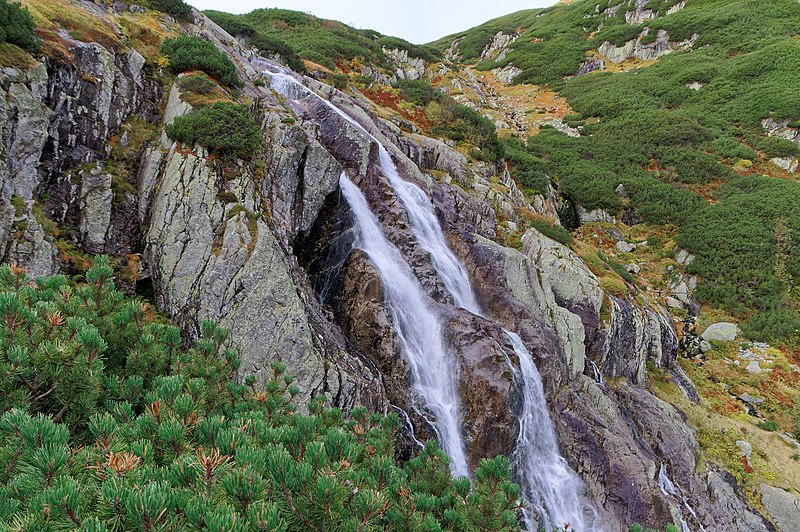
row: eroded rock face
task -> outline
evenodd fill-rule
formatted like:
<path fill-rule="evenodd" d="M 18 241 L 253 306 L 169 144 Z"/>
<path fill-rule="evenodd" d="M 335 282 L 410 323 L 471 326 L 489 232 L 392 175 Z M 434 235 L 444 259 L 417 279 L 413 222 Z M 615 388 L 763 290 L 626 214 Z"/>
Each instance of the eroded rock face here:
<path fill-rule="evenodd" d="M 151 206 L 145 254 L 156 289 L 158 303 L 187 330 L 196 334 L 199 322 L 206 318 L 214 319 L 231 332 L 231 342 L 242 358 L 241 373 L 256 375 L 261 383 L 268 378 L 268 364 L 274 360 L 282 360 L 295 375 L 304 398 L 323 393 L 341 405 L 363 404 L 382 409 L 383 397 L 378 375 L 346 351 L 342 337 L 333 330 L 311 294 L 300 289 L 296 263 L 276 238 L 261 213 L 261 196 L 253 186 L 253 175 L 246 167 L 240 168 L 237 179 L 229 180 L 223 190 L 222 168 L 209 162 L 202 150 L 184 155 L 173 146 L 162 164 Z M 240 201 L 231 204 L 219 196 L 224 190 L 232 194 Z"/>
<path fill-rule="evenodd" d="M 641 35 L 636 39 L 627 42 L 619 47 L 607 41 L 597 49 L 600 54 L 613 63 L 618 64 L 632 57 L 645 61 L 653 61 L 676 50 L 691 48 L 698 37 L 697 33 L 685 41 L 675 42 L 670 41 L 668 32 L 663 29 L 656 30 L 655 40 L 646 43 L 643 38 L 648 36 L 650 29 L 646 27 Z"/>
<path fill-rule="evenodd" d="M 481 459 L 501 455 L 509 455 L 513 452 L 518 426 L 515 415 L 514 392 L 511 373 L 505 362 L 509 353 L 504 350 L 505 334 L 497 324 L 463 310 L 464 309 L 442 308 L 446 342 L 450 352 L 457 357 L 459 368 L 459 388 L 466 444 L 466 450 L 471 469 L 477 468 Z"/>
<path fill-rule="evenodd" d="M 80 196 L 80 232 L 86 250 L 92 253 L 102 253 L 105 249 L 107 233 L 111 222 L 111 215 L 113 194 L 111 188 L 112 177 L 98 166 L 82 174 Z"/>
<path fill-rule="evenodd" d="M 423 59 L 417 57 L 413 57 L 409 55 L 408 51 L 400 49 L 391 49 L 383 48 L 383 52 L 386 57 L 392 64 L 395 68 L 395 73 L 397 78 L 415 80 L 422 78 L 425 73 L 425 63 Z"/>

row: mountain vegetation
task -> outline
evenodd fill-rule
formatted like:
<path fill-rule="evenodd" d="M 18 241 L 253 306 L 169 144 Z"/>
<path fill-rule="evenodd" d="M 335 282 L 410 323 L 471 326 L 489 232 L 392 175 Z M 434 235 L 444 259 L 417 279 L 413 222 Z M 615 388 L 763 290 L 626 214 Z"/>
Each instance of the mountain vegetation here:
<path fill-rule="evenodd" d="M 21 7 L 19 3 L 8 2 L 8 0 L 0 0 L 0 44 L 7 43 L 18 47 L 26 51 L 36 53 L 39 49 L 39 41 L 34 32 L 34 23 L 32 18 L 27 10 Z"/>
<path fill-rule="evenodd" d="M 299 411 L 293 399 L 300 392 L 282 364 L 273 363 L 268 381 L 258 386 L 253 376 L 239 382 L 234 378 L 240 363 L 235 352 L 225 347 L 228 334 L 210 321 L 203 322 L 200 338 L 185 350 L 179 329 L 164 323 L 146 302 L 128 299 L 115 289 L 107 258 L 98 256 L 82 283 L 71 284 L 62 276 L 32 280 L 18 266 L 0 266 L 0 436 L 0 527 L 21 530 L 295 530 L 328 529 L 363 530 L 510 530 L 515 528 L 519 488 L 508 480 L 509 462 L 504 458 L 483 461 L 474 480 L 450 478 L 447 457 L 431 442 L 416 458 L 399 466 L 395 462 L 395 432 L 400 427 L 396 413 L 384 417 L 359 407 L 346 415 L 316 399 Z"/>
<path fill-rule="evenodd" d="M 497 32 L 522 33 L 501 61 L 485 60 L 476 66 L 484 70 L 512 65 L 522 70 L 513 83 L 551 84 L 576 112 L 568 120 L 582 132 L 576 139 L 552 129 L 511 145 L 509 160 L 522 162 L 517 178 L 523 185 L 547 175 L 558 183 L 560 190 L 587 208 L 600 208 L 615 212 L 628 205 L 647 223 L 677 225 L 681 245 L 700 258 L 690 269 L 701 276 L 699 298 L 752 321 L 746 329 L 757 340 L 798 337 L 800 318 L 792 291 L 800 277 L 797 246 L 777 244 L 776 230 L 787 243 L 800 239 L 800 219 L 789 205 L 798 201 L 798 181 L 785 182 L 759 176 L 752 163 L 776 157 L 797 157 L 800 146 L 784 138 L 766 136 L 761 121 L 796 121 L 800 113 L 800 93 L 796 90 L 795 73 L 800 70 L 800 4 L 789 0 L 766 3 L 757 9 L 748 1 L 695 0 L 674 11 L 677 1 L 652 1 L 641 9 L 651 9 L 655 18 L 636 25 L 626 22 L 627 5 L 619 2 L 575 2 L 546 9 L 519 12 L 431 44 L 442 51 L 457 40 L 461 63 L 476 62 Z M 670 42 L 696 38 L 693 47 L 671 53 L 650 64 L 634 65 L 622 72 L 602 72 L 574 77 L 588 53 L 607 41 L 618 46 L 661 30 L 668 31 Z M 615 192 L 622 183 L 625 196 Z M 757 165 L 762 172 L 769 162 Z"/>
<path fill-rule="evenodd" d="M 795 0 L 565 0 L 549 8 L 520 11 L 424 45 L 286 9 L 259 9 L 243 15 L 196 11 L 184 1 L 0 0 L 0 241 L 5 264 L 0 265 L 0 530 L 516 530 L 540 508 L 525 509 L 529 483 L 520 454 L 522 395 L 531 395 L 516 337 L 535 362 L 545 428 L 552 427 L 559 464 L 578 473 L 568 487 L 617 527 L 678 530 L 677 516 L 708 529 L 791 530 L 800 481 L 800 93 L 800 4 Z M 452 478 L 448 456 L 436 445 L 437 421 L 421 402 L 387 295 L 384 271 L 352 243 L 353 213 L 342 194 L 343 172 L 359 188 L 385 237 L 399 249 L 390 259 L 413 274 L 414 290 L 441 308 L 440 337 L 456 367 L 459 431 L 472 478 Z M 420 185 L 420 204 L 440 219 L 441 239 L 474 285 L 485 320 L 456 307 L 435 252 L 423 247 L 405 197 L 382 176 L 388 172 L 369 139 L 348 127 L 342 112 L 382 140 L 401 174 Z M 299 99 L 262 69 L 266 60 L 286 64 L 318 98 Z"/>
<path fill-rule="evenodd" d="M 383 48 L 405 50 L 411 56 L 433 63 L 438 57 L 438 53 L 426 47 L 414 45 L 402 39 L 386 36 L 372 30 L 359 30 L 336 21 L 322 19 L 302 12 L 280 9 L 258 9 L 243 15 L 232 15 L 212 10 L 205 11 L 206 15 L 233 35 L 240 35 L 249 39 L 254 46 L 281 54 L 294 60 L 295 55 L 333 70 L 355 59 L 385 67 L 389 65 L 382 51 Z"/>

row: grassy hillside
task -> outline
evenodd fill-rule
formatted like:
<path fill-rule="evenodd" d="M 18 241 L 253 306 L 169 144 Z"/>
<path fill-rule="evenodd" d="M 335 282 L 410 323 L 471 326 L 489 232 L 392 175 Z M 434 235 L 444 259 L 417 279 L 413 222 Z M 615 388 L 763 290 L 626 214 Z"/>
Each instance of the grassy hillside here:
<path fill-rule="evenodd" d="M 204 13 L 233 35 L 243 35 L 251 39 L 254 45 L 263 49 L 272 49 L 268 47 L 259 46 L 259 42 L 281 43 L 301 58 L 315 62 L 333 70 L 340 64 L 359 58 L 370 64 L 388 67 L 381 48 L 396 48 L 408 51 L 409 55 L 431 62 L 438 60 L 438 55 L 435 50 L 414 45 L 404 40 L 383 35 L 375 31 L 356 29 L 340 22 L 322 19 L 305 13 L 282 9 L 258 9 L 243 15 L 232 15 L 216 11 L 208 11 Z"/>
<path fill-rule="evenodd" d="M 543 10 L 518 12 L 431 44 L 445 51 L 457 38 L 461 62 L 478 63 L 481 52 L 498 31 L 521 33 L 502 60 L 479 62 L 478 70 L 514 65 L 522 70 L 513 83 L 548 84 L 566 98 L 575 114 L 564 118 L 570 126 L 582 128 L 580 137 L 572 138 L 550 128 L 527 140 L 528 166 L 558 183 L 560 190 L 588 208 L 600 207 L 615 212 L 630 206 L 645 223 L 678 225 L 678 243 L 699 257 L 689 270 L 700 275 L 699 297 L 747 320 L 746 331 L 756 339 L 796 338 L 800 324 L 796 286 L 800 283 L 800 247 L 792 244 L 800 239 L 800 214 L 795 206 L 800 196 L 800 182 L 768 161 L 773 157 L 797 157 L 798 145 L 786 139 L 767 136 L 761 121 L 768 119 L 796 124 L 800 118 L 800 92 L 796 88 L 800 65 L 800 4 L 793 0 L 688 0 L 682 10 L 674 0 L 653 0 L 644 6 L 656 18 L 637 25 L 626 22 L 627 1 L 580 1 Z M 573 78 L 582 63 L 606 40 L 618 46 L 647 33 L 640 41 L 646 45 L 663 28 L 674 42 L 697 36 L 693 46 L 647 62 L 634 60 L 620 68 Z M 615 191 L 623 183 L 624 195 Z"/>

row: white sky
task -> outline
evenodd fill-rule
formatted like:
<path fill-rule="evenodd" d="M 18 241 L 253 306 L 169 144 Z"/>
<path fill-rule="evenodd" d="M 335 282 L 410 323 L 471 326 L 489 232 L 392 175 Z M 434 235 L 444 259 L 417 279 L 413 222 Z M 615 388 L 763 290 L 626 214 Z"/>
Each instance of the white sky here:
<path fill-rule="evenodd" d="M 307 12 L 322 18 L 337 20 L 358 28 L 376 30 L 386 35 L 401 37 L 415 44 L 426 43 L 447 35 L 476 26 L 490 19 L 524 9 L 543 7 L 555 4 L 555 0 L 327 0 L 186 0 L 199 9 L 212 9 L 233 13 L 245 13 L 258 8 L 277 7 Z"/>

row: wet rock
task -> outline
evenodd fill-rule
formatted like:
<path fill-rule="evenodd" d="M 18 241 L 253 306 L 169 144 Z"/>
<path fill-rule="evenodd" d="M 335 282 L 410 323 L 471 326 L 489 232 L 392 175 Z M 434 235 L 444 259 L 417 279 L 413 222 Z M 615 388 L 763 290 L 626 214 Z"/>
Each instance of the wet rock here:
<path fill-rule="evenodd" d="M 445 336 L 450 351 L 456 355 L 459 365 L 459 388 L 468 460 L 471 467 L 476 468 L 482 458 L 503 455 L 510 455 L 513 451 L 518 429 L 513 394 L 513 384 L 509 370 L 505 362 L 507 354 L 501 347 L 505 343 L 505 334 L 499 326 L 462 309 L 445 308 L 444 320 Z M 514 350 L 508 349 L 512 356 Z"/>
<path fill-rule="evenodd" d="M 614 395 L 597 386 L 590 378 L 582 376 L 560 392 L 556 400 L 554 416 L 562 452 L 570 464 L 582 477 L 587 485 L 588 490 L 609 530 L 623 530 L 631 523 L 660 527 L 662 523 L 672 521 L 668 503 L 663 498 L 655 482 L 658 466 L 651 451 L 642 448 L 639 438 L 620 410 Z"/>

